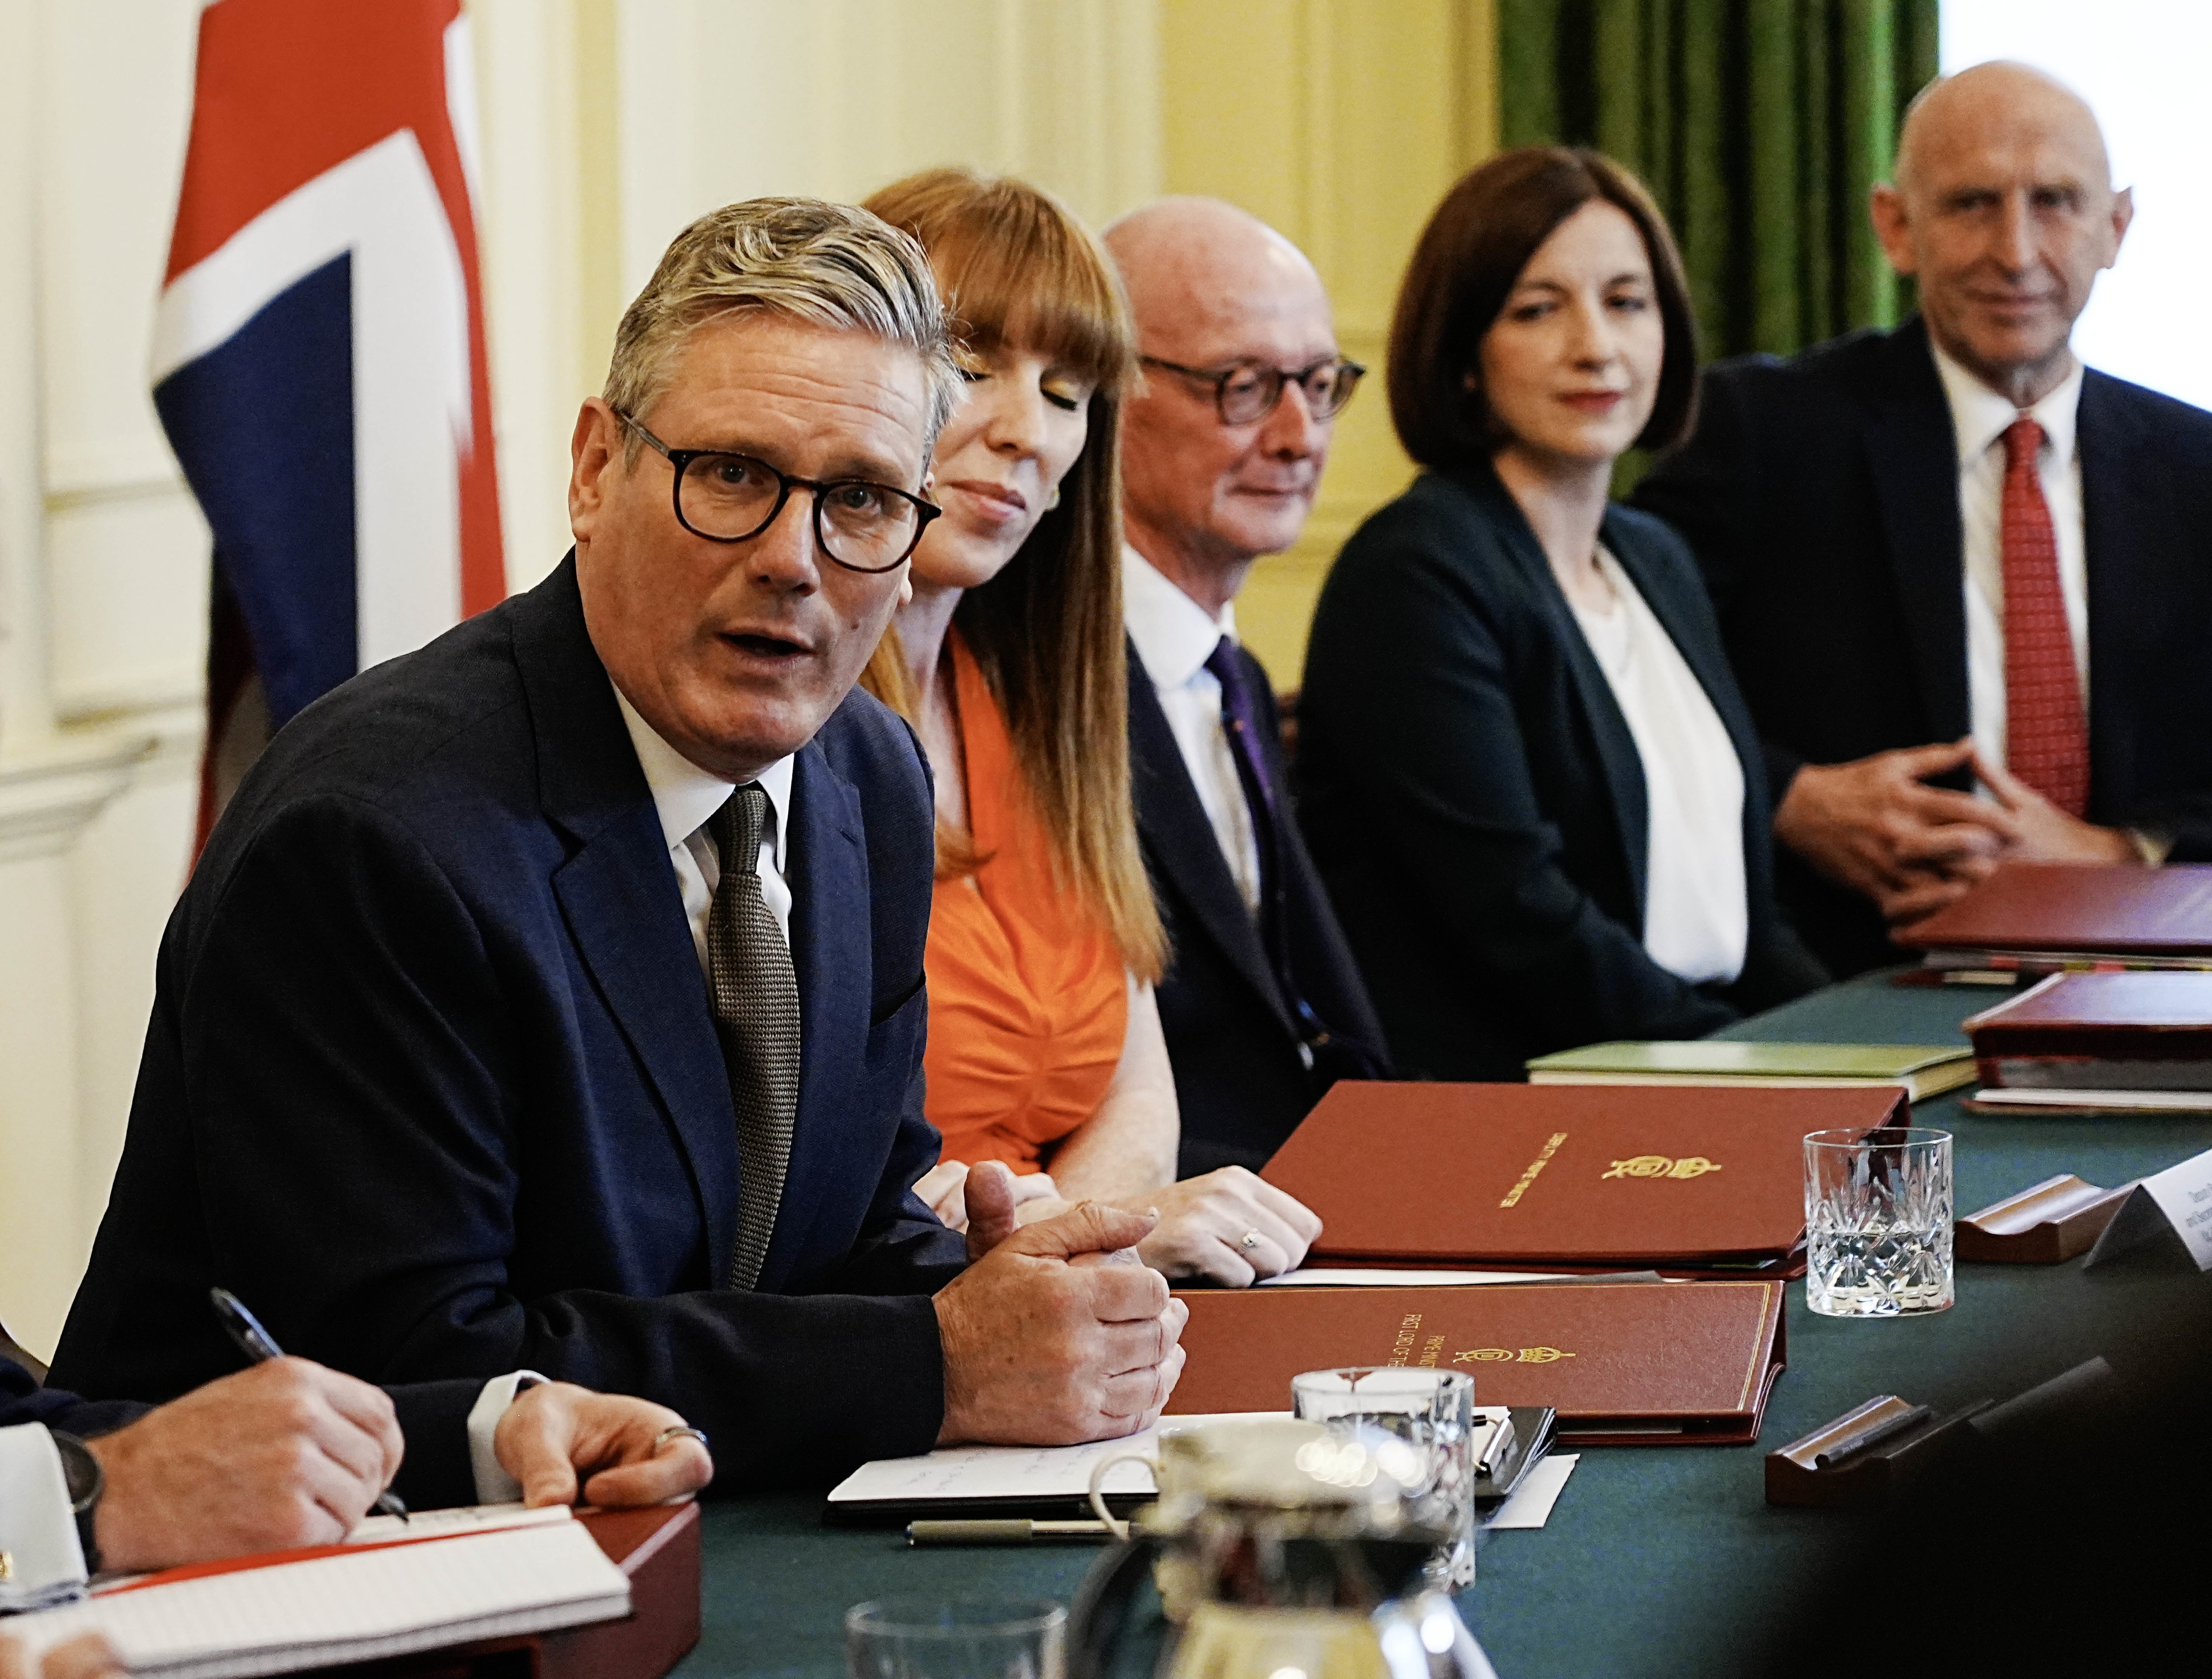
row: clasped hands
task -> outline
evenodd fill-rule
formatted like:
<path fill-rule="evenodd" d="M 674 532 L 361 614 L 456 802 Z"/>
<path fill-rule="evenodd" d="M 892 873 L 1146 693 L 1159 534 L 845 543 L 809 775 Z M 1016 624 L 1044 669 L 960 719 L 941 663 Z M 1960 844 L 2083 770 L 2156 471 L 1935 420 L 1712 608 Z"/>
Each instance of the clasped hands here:
<path fill-rule="evenodd" d="M 1127 1211 L 1157 1213 L 1157 1221 L 1136 1248 L 1142 1262 L 1169 1276 L 1238 1288 L 1297 1268 L 1322 1227 L 1322 1220 L 1299 1202 L 1242 1167 L 1228 1167 L 1147 1191 L 1140 1205 L 1126 1197 L 1107 1203 Z M 964 1186 L 970 1167 L 945 1161 L 915 1183 L 915 1192 L 953 1230 L 968 1228 Z M 1063 1198 L 1048 1173 L 1012 1176 L 1017 1222 L 1024 1224 L 1070 1212 L 1076 1204 Z"/>
<path fill-rule="evenodd" d="M 1000 1162 L 986 1161 L 967 1173 L 963 1187 L 969 1267 L 933 1297 L 943 1352 L 945 1410 L 938 1443 L 1068 1444 L 1131 1435 L 1156 1421 L 1184 1367 L 1179 1337 L 1188 1311 L 1136 1251 L 1159 1222 L 1158 1215 L 1090 1201 L 1025 1224 L 1018 1215 L 1022 1198 L 1014 1174 Z"/>
<path fill-rule="evenodd" d="M 1820 871 L 1872 899 L 1893 929 L 1907 926 L 1956 900 L 2004 860 L 2117 864 L 2139 860 L 2129 834 L 2071 817 L 2009 773 L 1981 757 L 1970 739 L 1885 752 L 1841 765 L 1802 767 L 1775 812 L 1776 837 Z M 1988 798 L 1926 785 L 1926 779 L 1969 767 L 1990 794 Z"/>

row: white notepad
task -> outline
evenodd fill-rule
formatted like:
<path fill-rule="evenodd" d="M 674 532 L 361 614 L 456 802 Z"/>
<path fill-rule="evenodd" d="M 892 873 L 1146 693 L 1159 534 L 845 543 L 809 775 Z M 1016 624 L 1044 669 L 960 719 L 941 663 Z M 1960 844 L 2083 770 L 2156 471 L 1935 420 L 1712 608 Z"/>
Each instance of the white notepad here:
<path fill-rule="evenodd" d="M 90 1630 L 106 1634 L 133 1672 L 173 1679 L 231 1679 L 400 1655 L 484 1638 L 509 1636 L 619 1617 L 630 1610 L 629 1583 L 580 1523 L 555 1521 L 287 1563 L 283 1562 L 109 1592 L 82 1603 L 15 1619 L 9 1628 L 38 1650 Z"/>
<path fill-rule="evenodd" d="M 866 1463 L 828 1494 L 830 1503 L 1025 1498 L 1080 1498 L 1086 1494 L 1094 1465 L 1127 1452 L 1157 1458 L 1158 1434 L 1207 1422 L 1249 1421 L 1255 1415 L 1288 1415 L 1288 1412 L 1168 1416 L 1153 1427 L 1124 1438 L 1070 1446 L 1034 1447 L 982 1446 L 942 1448 L 924 1455 Z M 1144 1494 L 1155 1490 L 1150 1464 L 1131 1460 L 1109 1470 L 1101 1490 L 1110 1494 Z"/>

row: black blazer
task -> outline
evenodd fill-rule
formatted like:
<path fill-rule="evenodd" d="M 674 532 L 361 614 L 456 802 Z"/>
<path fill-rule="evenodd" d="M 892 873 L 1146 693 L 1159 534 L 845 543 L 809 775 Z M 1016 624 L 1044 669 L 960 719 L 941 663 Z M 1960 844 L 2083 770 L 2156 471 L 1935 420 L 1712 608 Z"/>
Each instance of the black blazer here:
<path fill-rule="evenodd" d="M 406 1439 L 405 1457 L 394 1488 L 411 1507 L 428 1508 L 474 1503 L 476 1494 L 466 1433 L 466 1418 L 482 1389 L 480 1381 L 461 1380 L 406 1385 L 390 1391 Z M 87 1401 L 73 1392 L 38 1385 L 28 1369 L 0 1355 L 0 1428 L 35 1422 L 84 1438 L 105 1434 L 137 1420 L 152 1407 L 127 1400 Z"/>
<path fill-rule="evenodd" d="M 1950 414 L 1923 326 L 1917 318 L 1892 333 L 1859 332 L 1783 361 L 1755 356 L 1706 369 L 1695 436 L 1638 486 L 1634 503 L 1674 523 L 1698 553 L 1717 608 L 1723 638 L 1763 739 L 1771 795 L 1778 803 L 1802 763 L 1839 763 L 1884 750 L 1959 739 L 1970 727 L 1956 446 Z M 2176 860 L 2212 860 L 2212 415 L 2091 370 L 2084 378 L 2078 421 L 2089 604 L 2090 820 L 2172 834 Z M 1778 880 L 1797 925 L 1838 973 L 1899 960 L 1872 905 L 1784 854 Z"/>
<path fill-rule="evenodd" d="M 1399 1064 L 1410 1077 L 1512 1080 L 1531 1056 L 1605 1039 L 1693 1038 L 1811 988 L 1824 977 L 1777 914 L 1771 900 L 1769 817 L 1752 725 L 1731 678 L 1693 561 L 1679 539 L 1656 520 L 1617 506 L 1607 512 L 1601 535 L 1706 690 L 1747 767 L 1743 829 L 1749 927 L 1745 969 L 1729 987 L 1693 987 L 1652 961 L 1642 947 L 1646 857 L 1644 784 L 1639 755 L 1604 676 L 1520 510 L 1485 463 L 1453 475 L 1430 473 L 1362 524 L 1339 557 L 1316 609 L 1300 704 L 1301 813 L 1308 840 L 1365 974 Z"/>
<path fill-rule="evenodd" d="M 1321 882 L 1294 823 L 1279 835 L 1287 955 L 1294 985 L 1340 1047 L 1324 1046 L 1310 1069 L 1299 1052 L 1300 1034 L 1258 930 L 1231 874 L 1143 661 L 1133 643 L 1127 649 L 1133 791 L 1142 851 L 1171 945 L 1170 967 L 1156 993 L 1182 1110 L 1178 1175 L 1188 1177 L 1231 1164 L 1260 1169 L 1338 1076 L 1348 1076 L 1346 1049 L 1370 1056 L 1361 1073 L 1388 1074 L 1382 1030 Z M 1259 661 L 1240 647 L 1249 690 L 1258 707 L 1261 749 L 1286 812 L 1290 790 L 1272 683 Z"/>
<path fill-rule="evenodd" d="M 167 1399 L 238 1366 L 205 1301 L 210 1282 L 237 1290 L 288 1349 L 384 1384 L 526 1369 L 672 1405 L 713 1436 L 726 1489 L 825 1476 L 867 1458 L 927 1450 L 941 1422 L 942 1361 L 930 1294 L 960 1269 L 965 1249 L 908 1191 L 939 1149 L 922 1114 L 923 959 L 932 883 L 932 792 L 911 731 L 870 697 L 852 695 L 797 759 L 788 848 L 793 949 L 805 1025 L 798 1115 L 781 1211 L 757 1293 L 728 1291 L 740 1167 L 724 1061 L 654 806 L 582 615 L 572 560 L 539 587 L 344 685 L 282 730 L 220 822 L 162 940 L 153 1016 L 113 1197 L 55 1361 L 54 1380 L 91 1396 Z"/>

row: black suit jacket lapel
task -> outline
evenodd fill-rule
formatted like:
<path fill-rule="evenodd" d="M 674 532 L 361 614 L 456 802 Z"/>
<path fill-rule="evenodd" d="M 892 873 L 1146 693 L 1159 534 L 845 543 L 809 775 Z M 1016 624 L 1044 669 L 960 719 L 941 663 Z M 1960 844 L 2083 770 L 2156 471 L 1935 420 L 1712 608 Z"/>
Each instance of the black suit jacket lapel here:
<path fill-rule="evenodd" d="M 1494 527 L 1547 622 L 1550 638 L 1562 651 L 1580 705 L 1589 723 L 1613 810 L 1621 852 L 1634 895 L 1635 924 L 1641 925 L 1647 891 L 1648 800 L 1640 755 L 1610 686 L 1521 508 L 1486 464 L 1480 470 L 1462 475 L 1460 480 L 1489 506 Z"/>
<path fill-rule="evenodd" d="M 2156 603 L 2169 592 L 2161 586 L 2160 559 L 2183 549 L 2172 530 L 2165 484 L 2158 474 L 2130 470 L 2144 455 L 2143 427 L 2117 382 L 2091 370 L 2085 374 L 2075 428 L 2081 476 L 2089 652 L 2090 815 L 2093 820 L 2113 821 L 2112 806 L 2138 784 L 2136 757 L 2142 749 L 2141 710 L 2130 701 L 2135 673 L 2152 667 L 2145 627 L 2156 623 Z"/>
<path fill-rule="evenodd" d="M 732 1106 L 705 986 L 655 808 L 605 673 L 586 632 L 572 556 L 515 616 L 514 650 L 537 744 L 540 800 L 545 815 L 576 847 L 552 878 L 552 888 L 579 955 L 665 1108 L 690 1171 L 715 1282 L 726 1274 L 735 1234 L 737 1163 Z"/>
<path fill-rule="evenodd" d="M 1863 441 L 1907 642 L 1930 742 L 1957 739 L 1970 728 L 1963 579 L 1963 533 L 1959 506 L 1958 446 L 1947 399 L 1923 324 L 1917 318 L 1887 341 L 1881 383 L 1870 405 Z"/>
<path fill-rule="evenodd" d="M 1747 712 L 1734 700 L 1734 682 L 1723 650 L 1667 576 L 1650 564 L 1632 542 L 1624 542 L 1609 517 L 1605 541 L 1711 700 L 1750 778 L 1761 762 L 1759 742 Z"/>
<path fill-rule="evenodd" d="M 1287 1032 L 1296 1035 L 1255 921 L 1244 905 L 1188 773 L 1147 670 L 1133 643 L 1127 648 L 1133 789 L 1138 827 L 1152 863 L 1242 976 L 1265 1001 Z"/>
<path fill-rule="evenodd" d="M 1722 646 L 1709 618 L 1702 617 L 1665 574 L 1647 561 L 1633 542 L 1619 541 L 1614 522 L 1608 517 L 1607 542 L 1706 694 L 1744 769 L 1745 864 L 1751 914 L 1756 918 L 1768 888 L 1765 831 L 1769 818 L 1766 792 L 1760 770 L 1764 760 L 1756 727 L 1737 690 Z"/>
<path fill-rule="evenodd" d="M 757 1286 L 769 1290 L 788 1274 L 809 1233 L 811 1220 L 792 1217 L 793 1185 L 835 1181 L 843 1137 L 839 1123 L 859 1100 L 852 1088 L 857 1054 L 868 1038 L 872 982 L 869 877 L 859 799 L 854 788 L 836 773 L 818 746 L 809 744 L 796 757 L 785 869 L 793 899 L 790 941 L 802 1012 L 800 1081 L 784 1198 Z M 817 1215 L 831 1197 L 814 1197 L 810 1203 Z"/>

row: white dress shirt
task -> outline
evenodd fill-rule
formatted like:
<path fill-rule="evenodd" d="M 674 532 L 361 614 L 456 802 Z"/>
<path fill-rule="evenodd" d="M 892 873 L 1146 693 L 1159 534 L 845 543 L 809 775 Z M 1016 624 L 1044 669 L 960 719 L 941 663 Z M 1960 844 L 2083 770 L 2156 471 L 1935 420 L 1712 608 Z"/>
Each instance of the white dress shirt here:
<path fill-rule="evenodd" d="M 1216 619 L 1133 549 L 1125 545 L 1123 579 L 1124 624 L 1150 678 L 1226 864 L 1249 911 L 1257 913 L 1261 890 L 1261 866 L 1253 820 L 1223 722 L 1220 683 L 1204 664 L 1224 634 L 1235 639 L 1233 604 L 1225 604 Z"/>
<path fill-rule="evenodd" d="M 1734 981 L 1742 969 L 1747 942 L 1747 907 L 1742 832 L 1744 782 L 1742 763 L 1710 698 L 1664 628 L 1613 556 L 1601 548 L 1597 562 L 1617 598 L 1602 614 L 1570 603 L 1628 726 L 1641 761 L 1648 803 L 1644 947 L 1655 962 L 1692 984 Z"/>
<path fill-rule="evenodd" d="M 79 1595 L 87 1573 L 59 1452 L 46 1427 L 36 1423 L 0 1428 L 0 1551 L 10 1559 L 6 1579 L 0 1579 L 0 1614 L 49 1608 Z"/>
<path fill-rule="evenodd" d="M 728 799 L 736 785 L 699 768 L 660 737 L 617 688 L 616 697 L 653 797 L 679 888 L 702 973 L 709 973 L 707 937 L 713 899 L 720 880 L 720 858 L 706 824 Z M 788 943 L 792 896 L 785 874 L 785 842 L 793 790 L 793 761 L 787 755 L 763 770 L 757 779 L 769 799 L 757 867 L 764 901 Z"/>
<path fill-rule="evenodd" d="M 1964 591 L 1971 731 L 1977 749 L 1988 761 L 2006 765 L 2007 719 L 2002 536 L 2002 489 L 2006 462 L 2002 434 L 2024 413 L 2039 422 L 2045 433 L 2036 467 L 2056 541 L 2060 585 L 2086 718 L 2089 700 L 2086 551 L 2076 421 L 2084 373 L 2078 361 L 2068 378 L 2033 407 L 2023 412 L 1937 349 L 1934 356 L 1950 408 L 1959 455 L 1959 497 L 1964 541 Z"/>

